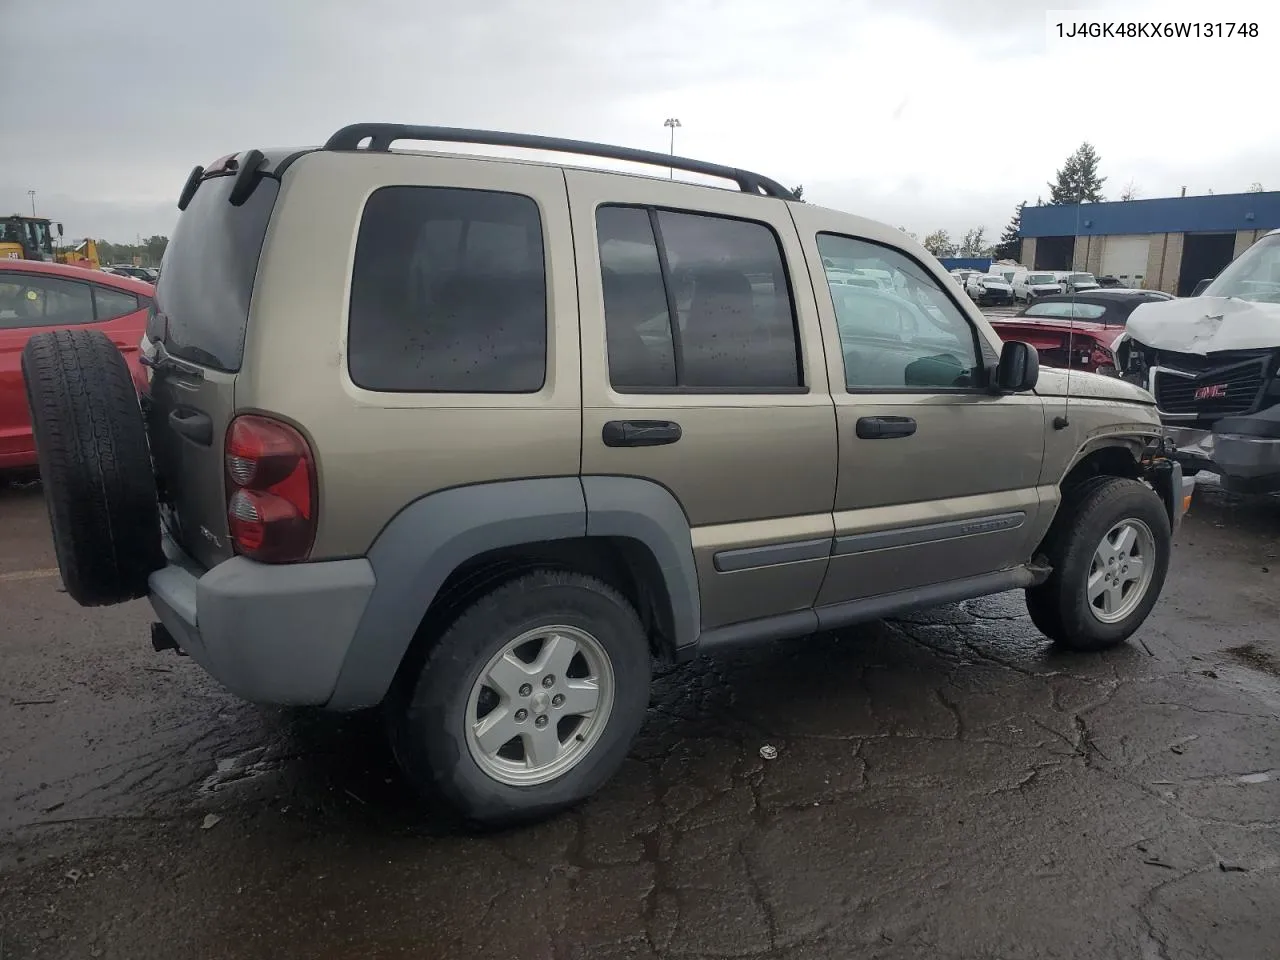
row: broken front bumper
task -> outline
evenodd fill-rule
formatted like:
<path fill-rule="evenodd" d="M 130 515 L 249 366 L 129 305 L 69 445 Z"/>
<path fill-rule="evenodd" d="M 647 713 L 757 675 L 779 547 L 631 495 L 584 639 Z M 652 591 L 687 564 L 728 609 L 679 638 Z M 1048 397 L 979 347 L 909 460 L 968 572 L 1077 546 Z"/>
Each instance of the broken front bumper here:
<path fill-rule="evenodd" d="M 1226 490 L 1244 493 L 1268 493 L 1280 491 L 1280 405 L 1251 415 L 1227 417 L 1216 422 L 1211 430 L 1166 426 L 1166 433 L 1177 448 L 1177 458 L 1187 471 L 1204 470 L 1220 475 Z"/>
<path fill-rule="evenodd" d="M 1145 469 L 1145 478 L 1155 490 L 1164 504 L 1169 517 L 1171 530 L 1176 532 L 1190 505 L 1195 485 L 1194 477 L 1185 476 L 1181 464 L 1175 459 L 1161 458 L 1147 463 Z"/>

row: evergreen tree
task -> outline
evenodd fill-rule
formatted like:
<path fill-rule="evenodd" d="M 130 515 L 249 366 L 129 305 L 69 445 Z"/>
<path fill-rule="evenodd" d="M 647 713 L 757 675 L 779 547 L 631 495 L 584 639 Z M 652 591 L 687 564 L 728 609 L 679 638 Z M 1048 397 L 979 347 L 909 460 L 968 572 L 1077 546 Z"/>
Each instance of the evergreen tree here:
<path fill-rule="evenodd" d="M 1021 251 L 1021 239 L 1019 235 L 1022 212 L 1027 202 L 1023 201 L 1017 204 L 1015 211 L 994 249 L 994 258 L 999 259 L 1018 259 Z"/>
<path fill-rule="evenodd" d="M 1103 201 L 1102 186 L 1107 178 L 1098 176 L 1099 156 L 1091 144 L 1085 142 L 1069 156 L 1063 166 L 1056 173 L 1056 182 L 1048 184 L 1051 191 L 1050 204 L 1094 203 Z"/>

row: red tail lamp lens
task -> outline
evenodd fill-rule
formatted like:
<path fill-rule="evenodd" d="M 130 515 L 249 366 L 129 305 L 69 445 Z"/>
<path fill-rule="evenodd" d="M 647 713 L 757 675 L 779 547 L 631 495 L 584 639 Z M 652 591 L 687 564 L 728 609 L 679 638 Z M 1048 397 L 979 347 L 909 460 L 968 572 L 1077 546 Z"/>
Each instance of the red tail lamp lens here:
<path fill-rule="evenodd" d="M 306 559 L 314 541 L 316 522 L 316 475 L 313 455 L 305 439 L 291 426 L 263 416 L 245 415 L 236 418 L 229 427 L 225 448 L 228 501 L 228 526 L 237 553 L 264 562 L 285 563 Z"/>

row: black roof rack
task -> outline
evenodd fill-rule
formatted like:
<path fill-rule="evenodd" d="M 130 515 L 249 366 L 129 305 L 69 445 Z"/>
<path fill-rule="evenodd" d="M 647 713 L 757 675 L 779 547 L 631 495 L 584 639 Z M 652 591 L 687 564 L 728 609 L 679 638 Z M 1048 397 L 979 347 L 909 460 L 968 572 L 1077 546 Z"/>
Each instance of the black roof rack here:
<path fill-rule="evenodd" d="M 323 146 L 325 150 L 367 150 L 387 152 L 396 140 L 412 140 L 467 143 L 551 151 L 627 161 L 669 168 L 731 180 L 744 192 L 789 200 L 795 199 L 794 194 L 774 180 L 752 172 L 712 163 L 655 152 L 592 142 L 545 136 L 461 128 L 381 123 L 359 123 L 346 126 L 334 133 Z M 368 139 L 368 146 L 360 146 Z"/>

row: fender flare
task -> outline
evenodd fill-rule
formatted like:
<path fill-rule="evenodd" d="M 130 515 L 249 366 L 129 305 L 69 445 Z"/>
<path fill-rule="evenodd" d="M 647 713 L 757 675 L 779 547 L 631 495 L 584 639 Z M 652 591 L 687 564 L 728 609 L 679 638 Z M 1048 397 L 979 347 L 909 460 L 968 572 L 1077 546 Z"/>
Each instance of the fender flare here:
<path fill-rule="evenodd" d="M 656 484 L 634 478 L 573 476 L 468 485 L 430 494 L 408 505 L 388 523 L 368 552 L 376 583 L 355 633 L 327 705 L 330 710 L 348 711 L 375 706 L 383 700 L 421 623 L 443 584 L 461 564 L 490 551 L 541 542 L 597 536 L 627 537 L 640 542 L 653 555 L 667 587 L 677 647 L 692 649 L 697 637 L 699 610 L 696 571 L 688 522 L 671 494 Z"/>

